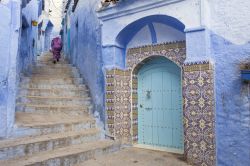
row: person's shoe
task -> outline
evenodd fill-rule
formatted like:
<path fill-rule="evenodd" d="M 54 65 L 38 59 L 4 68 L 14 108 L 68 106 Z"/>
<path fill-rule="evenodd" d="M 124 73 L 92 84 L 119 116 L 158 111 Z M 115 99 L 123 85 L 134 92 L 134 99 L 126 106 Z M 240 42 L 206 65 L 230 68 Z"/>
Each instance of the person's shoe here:
<path fill-rule="evenodd" d="M 56 60 L 53 60 L 53 63 L 56 64 Z"/>

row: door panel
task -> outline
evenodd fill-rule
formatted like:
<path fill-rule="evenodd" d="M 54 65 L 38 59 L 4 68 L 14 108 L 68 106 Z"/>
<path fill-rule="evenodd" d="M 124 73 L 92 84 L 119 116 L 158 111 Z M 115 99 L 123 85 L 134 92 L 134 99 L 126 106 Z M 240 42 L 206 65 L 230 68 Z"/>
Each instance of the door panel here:
<path fill-rule="evenodd" d="M 169 61 L 165 59 L 153 60 L 141 68 L 138 74 L 138 128 L 139 133 L 138 138 L 139 138 L 138 143 L 141 144 L 150 145 L 153 147 L 161 147 L 174 149 L 183 150 L 183 128 L 182 103 L 181 80 L 181 71 L 178 66 Z"/>

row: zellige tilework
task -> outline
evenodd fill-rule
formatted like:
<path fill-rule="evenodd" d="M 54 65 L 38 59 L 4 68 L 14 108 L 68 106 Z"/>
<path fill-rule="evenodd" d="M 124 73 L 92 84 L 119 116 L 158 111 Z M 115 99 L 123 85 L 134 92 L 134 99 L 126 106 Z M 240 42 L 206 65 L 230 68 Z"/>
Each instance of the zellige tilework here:
<path fill-rule="evenodd" d="M 215 149 L 215 113 L 214 94 L 213 71 L 213 67 L 210 62 L 206 61 L 189 63 L 184 64 L 186 57 L 186 50 L 185 41 L 180 42 L 166 43 L 156 45 L 152 45 L 129 49 L 126 58 L 126 70 L 116 69 L 108 70 L 106 73 L 106 100 L 107 124 L 110 134 L 116 139 L 120 139 L 124 143 L 129 144 L 133 143 L 136 144 L 138 140 L 138 107 L 137 109 L 138 97 L 137 90 L 138 86 L 137 73 L 140 69 L 140 67 L 152 58 L 156 56 L 163 56 L 174 62 L 183 69 L 183 97 L 184 131 L 185 157 L 190 164 L 200 166 L 211 166 L 215 165 L 216 156 Z"/>

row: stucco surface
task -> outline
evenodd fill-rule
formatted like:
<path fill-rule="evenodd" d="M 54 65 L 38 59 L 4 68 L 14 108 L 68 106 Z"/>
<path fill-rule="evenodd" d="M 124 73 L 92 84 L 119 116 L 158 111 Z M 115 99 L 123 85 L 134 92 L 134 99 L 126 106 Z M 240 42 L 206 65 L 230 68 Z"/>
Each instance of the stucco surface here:
<path fill-rule="evenodd" d="M 18 63 L 19 61 L 19 72 L 29 72 L 30 69 L 31 71 L 31 64 L 35 62 L 37 53 L 37 48 L 36 50 L 37 42 L 37 27 L 31 25 L 32 20 L 38 20 L 38 4 L 36 0 L 32 0 L 27 4 L 25 8 L 22 9 L 22 18 L 25 18 L 28 24 L 28 26 L 27 27 L 23 27 L 21 28 L 20 50 L 19 48 L 20 52 Z M 24 22 L 24 20 L 21 21 Z"/>
<path fill-rule="evenodd" d="M 7 115 L 6 108 L 7 108 L 6 104 L 8 96 L 7 90 L 8 84 L 7 80 L 8 78 L 8 66 L 7 68 L 8 63 L 8 59 L 10 43 L 10 28 L 9 30 L 10 25 L 10 21 L 11 15 L 10 10 L 7 6 L 0 4 L 0 17 L 3 18 L 7 18 L 1 21 L 0 22 L 0 53 L 1 51 L 0 58 L 0 62 L 1 60 L 0 67 L 0 114 L 0 125 L 2 126 L 0 129 L 0 137 L 4 136 L 6 134 L 7 124 L 6 113 Z"/>
<path fill-rule="evenodd" d="M 0 137 L 7 137 L 11 132 L 14 124 L 15 102 L 17 89 L 21 72 L 28 71 L 28 67 L 34 62 L 35 49 L 32 48 L 32 39 L 36 40 L 36 28 L 32 28 L 24 33 L 21 28 L 22 26 L 22 13 L 26 18 L 26 22 L 30 24 L 32 20 L 36 20 L 38 13 L 38 4 L 36 0 L 31 1 L 25 8 L 21 9 L 21 1 L 13 1 L 15 0 L 0 4 L 0 18 L 2 18 L 0 24 L 0 60 L 1 62 L 0 67 L 1 71 L 0 78 L 0 113 L 0 123 L 1 127 L 0 132 Z"/>
<path fill-rule="evenodd" d="M 149 16 L 156 15 L 165 15 L 177 18 L 181 22 L 185 25 L 187 29 L 195 27 L 201 27 L 200 16 L 200 0 L 179 1 L 175 0 L 171 1 L 172 0 L 165 1 L 159 0 L 155 1 L 151 0 L 144 0 L 144 2 L 131 0 L 127 0 L 124 5 L 122 2 L 117 8 L 108 10 L 98 13 L 100 19 L 104 20 L 103 29 L 103 45 L 116 44 L 114 40 L 119 33 L 122 29 L 136 20 Z M 151 10 L 143 10 L 143 12 L 138 12 L 134 9 L 138 6 L 146 6 L 150 4 L 157 4 L 157 2 L 161 2 L 155 7 L 148 8 Z M 114 19 L 110 19 L 114 16 L 120 18 Z M 124 17 L 120 17 L 120 13 L 122 13 Z M 133 16 L 130 14 L 133 13 Z"/>
<path fill-rule="evenodd" d="M 14 122 L 15 101 L 16 81 L 16 59 L 18 52 L 18 39 L 20 23 L 19 24 L 20 18 L 20 3 L 16 2 L 7 2 L 9 3 L 0 4 L 0 17 L 5 19 L 1 21 L 0 36 L 0 53 L 1 51 L 0 57 L 1 63 L 0 67 L 1 69 L 0 80 L 1 81 L 0 86 L 0 121 L 1 128 L 0 131 L 0 137 L 6 137 L 11 130 Z"/>
<path fill-rule="evenodd" d="M 114 7 L 110 7 L 96 14 L 93 8 L 96 7 L 93 1 L 80 1 L 76 10 L 72 16 L 71 24 L 72 48 L 78 50 L 73 52 L 72 57 L 76 57 L 75 62 L 85 77 L 90 87 L 93 98 L 99 111 L 104 115 L 103 99 L 104 101 L 103 76 L 103 69 L 121 68 L 125 68 L 126 48 L 147 44 L 152 44 L 175 40 L 186 39 L 187 55 L 186 62 L 192 62 L 209 60 L 214 63 L 215 71 L 216 122 L 217 165 L 226 166 L 236 165 L 243 166 L 250 164 L 250 110 L 248 85 L 242 83 L 239 65 L 250 57 L 250 33 L 249 29 L 250 25 L 249 14 L 250 2 L 243 0 L 223 0 L 219 1 L 215 0 L 187 0 L 181 1 L 143 0 L 139 1 L 129 0 L 123 2 Z M 175 30 L 171 29 L 166 30 L 166 25 L 157 22 L 149 26 L 150 20 L 143 20 L 146 16 L 169 16 L 184 24 L 185 34 Z M 76 31 L 74 27 L 78 18 L 79 35 L 75 35 Z M 142 21 L 131 26 L 136 21 L 141 19 Z M 167 35 L 167 32 L 171 32 L 174 36 Z M 122 30 L 133 27 L 127 31 Z M 141 27 L 142 23 L 147 25 Z M 97 16 L 102 20 L 98 21 Z"/>
<path fill-rule="evenodd" d="M 69 59 L 75 66 L 79 68 L 80 73 L 84 76 L 86 83 L 89 86 L 91 95 L 93 99 L 94 105 L 95 106 L 94 111 L 98 111 L 102 119 L 104 122 L 104 77 L 102 69 L 103 61 L 101 55 L 101 43 L 100 39 L 101 37 L 100 22 L 97 18 L 95 11 L 97 7 L 99 0 L 86 0 L 84 1 L 79 1 L 76 9 L 74 13 L 70 17 L 70 31 L 70 54 Z"/>
<path fill-rule="evenodd" d="M 217 139 L 218 165 L 231 165 L 244 166 L 250 164 L 250 106 L 249 99 L 250 95 L 246 84 L 243 84 L 240 75 L 240 68 L 239 66 L 241 62 L 245 62 L 250 56 L 250 36 L 249 32 L 250 22 L 249 17 L 250 13 L 249 9 L 250 5 L 250 1 L 239 0 L 225 1 L 227 0 L 217 1 L 213 0 L 210 4 L 211 16 L 210 35 L 211 33 L 211 55 L 215 62 L 216 70 L 216 97 Z"/>

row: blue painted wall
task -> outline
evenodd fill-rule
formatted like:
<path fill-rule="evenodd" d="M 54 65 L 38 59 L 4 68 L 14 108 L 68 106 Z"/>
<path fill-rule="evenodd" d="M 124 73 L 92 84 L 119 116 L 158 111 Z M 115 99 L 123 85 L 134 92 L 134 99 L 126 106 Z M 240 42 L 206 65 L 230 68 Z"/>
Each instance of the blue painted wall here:
<path fill-rule="evenodd" d="M 6 104 L 8 100 L 8 69 L 9 59 L 7 55 L 9 55 L 10 41 L 10 37 L 11 33 L 10 29 L 11 17 L 11 13 L 10 6 L 6 6 L 0 3 L 0 18 L 6 18 L 1 20 L 0 23 L 0 53 L 1 51 L 0 58 L 0 62 L 1 60 L 0 67 L 0 116 L 0 126 L 1 124 L 0 133 L 0 137 L 2 137 L 6 136 L 7 132 L 7 104 Z"/>
<path fill-rule="evenodd" d="M 38 27 L 36 26 L 32 26 L 32 20 L 34 20 L 38 21 L 38 15 L 40 6 L 38 5 L 43 5 L 40 3 L 36 1 L 38 0 L 32 0 L 23 8 L 22 9 L 22 17 L 21 22 L 22 26 L 20 30 L 20 43 L 19 50 L 20 52 L 18 58 L 18 73 L 29 73 L 31 69 L 31 65 L 35 62 L 37 54 L 37 43 Z"/>
<path fill-rule="evenodd" d="M 182 32 L 174 28 L 163 23 L 162 23 L 153 22 L 149 23 L 138 31 L 132 38 L 128 43 L 126 46 L 126 48 L 131 48 L 140 46 L 145 45 L 160 43 L 166 42 L 179 41 L 185 40 L 185 34 Z M 126 36 L 129 36 L 129 34 L 126 34 Z"/>
<path fill-rule="evenodd" d="M 242 45 L 237 45 L 216 34 L 211 33 L 212 51 L 212 55 L 215 62 L 216 72 L 215 78 L 216 84 L 216 117 L 217 141 L 218 161 L 218 165 L 222 165 L 231 166 L 229 165 L 245 166 L 250 163 L 250 101 L 249 85 L 243 83 L 240 76 L 240 62 L 246 62 L 247 58 L 249 61 L 250 53 L 250 42 Z"/>
<path fill-rule="evenodd" d="M 210 16 L 211 24 L 209 28 L 210 29 L 211 45 L 211 55 L 215 62 L 216 72 L 216 119 L 217 139 L 218 165 L 223 166 L 229 166 L 233 165 L 242 166 L 250 165 L 250 98 L 249 100 L 250 95 L 247 84 L 243 84 L 240 77 L 240 63 L 250 61 L 250 32 L 248 27 L 250 27 L 250 20 L 248 19 L 250 15 L 250 1 L 246 1 L 242 0 L 234 1 L 221 0 L 221 1 L 212 0 L 210 4 L 210 9 L 211 13 Z"/>
<path fill-rule="evenodd" d="M 152 16 L 144 17 L 129 24 L 124 27 L 118 34 L 115 38 L 115 43 L 108 45 L 103 45 L 102 54 L 104 62 L 104 68 L 125 68 L 125 60 L 126 52 L 128 48 L 136 47 L 140 46 L 160 43 L 165 42 L 171 42 L 176 41 L 185 40 L 185 36 L 184 31 L 185 26 L 175 18 L 162 15 L 154 15 Z M 110 35 L 108 34 L 103 34 L 103 40 L 110 37 L 107 36 L 112 36 L 112 31 L 109 31 Z M 114 24 L 113 29 L 119 29 L 120 25 Z M 122 18 L 118 20 L 122 23 Z M 131 17 L 132 21 L 134 19 Z"/>
<path fill-rule="evenodd" d="M 0 3 L 0 18 L 3 18 L 0 24 L 0 59 L 1 63 L 0 67 L 1 71 L 0 78 L 0 127 L 1 125 L 0 132 L 0 137 L 6 137 L 10 133 L 14 123 L 15 108 L 15 104 L 17 80 L 17 61 L 18 51 L 19 39 L 20 29 L 21 9 L 20 11 L 21 6 L 20 2 L 14 1 L 8 1 L 8 3 Z"/>
<path fill-rule="evenodd" d="M 148 44 L 165 42 L 186 39 L 187 51 L 187 62 L 192 62 L 206 60 L 210 60 L 214 62 L 215 67 L 216 113 L 216 132 L 217 154 L 217 165 L 226 166 L 236 165 L 241 166 L 249 165 L 250 161 L 250 113 L 249 92 L 246 85 L 241 82 L 239 65 L 250 57 L 250 32 L 248 27 L 250 27 L 249 13 L 250 2 L 242 0 L 236 1 L 218 0 L 204 1 L 181 1 L 168 5 L 157 6 L 157 3 L 162 4 L 168 3 L 163 0 L 142 0 L 138 1 L 128 0 L 121 3 L 114 7 L 109 7 L 102 12 L 96 14 L 95 11 L 98 1 L 84 0 L 80 0 L 75 12 L 70 15 L 70 51 L 68 56 L 80 69 L 81 73 L 85 76 L 87 84 L 89 85 L 97 110 L 101 113 L 103 119 L 104 111 L 104 83 L 103 73 L 104 69 L 117 67 L 120 68 L 125 68 L 125 54 L 127 48 Z M 133 9 L 140 10 L 141 5 L 147 6 L 149 3 L 152 7 L 137 13 Z M 179 19 L 183 24 L 177 22 L 167 15 L 172 16 Z M 104 23 L 99 22 L 96 15 L 103 19 Z M 78 19 L 78 31 L 75 25 Z M 166 16 L 164 19 L 158 15 Z M 182 32 L 186 27 L 185 34 Z M 117 14 L 122 14 L 118 18 Z M 151 15 L 153 17 L 145 17 Z"/>
<path fill-rule="evenodd" d="M 0 125 L 0 138 L 4 137 L 8 137 L 11 133 L 13 128 L 15 117 L 15 106 L 16 94 L 20 76 L 21 72 L 27 71 L 29 66 L 34 62 L 34 56 L 35 48 L 32 48 L 33 42 L 32 44 L 33 38 L 36 40 L 36 28 L 26 27 L 29 29 L 23 30 L 22 27 L 22 15 L 26 16 L 27 20 L 26 21 L 27 25 L 31 23 L 31 19 L 37 19 L 38 11 L 37 6 L 38 4 L 36 0 L 32 0 L 29 4 L 24 5 L 20 4 L 23 2 L 10 0 L 11 1 L 1 2 L 0 5 L 0 18 L 2 18 L 0 24 L 0 72 Z M 23 11 L 21 6 L 24 6 Z"/>
<path fill-rule="evenodd" d="M 81 74 L 84 76 L 86 83 L 90 89 L 90 91 L 93 101 L 95 107 L 93 111 L 99 112 L 99 113 L 103 122 L 105 117 L 104 114 L 104 83 L 103 66 L 103 62 L 101 54 L 101 40 L 100 42 L 101 35 L 100 26 L 100 22 L 97 18 L 95 11 L 100 0 L 79 0 L 78 4 L 74 13 L 68 12 L 70 24 L 67 28 L 71 30 L 64 30 L 64 50 L 68 59 L 76 66 L 77 66 Z M 70 40 L 70 44 L 66 41 Z M 66 28 L 66 21 L 64 28 Z M 70 51 L 68 56 L 68 50 Z M 70 48 L 67 47 L 70 46 Z"/>

